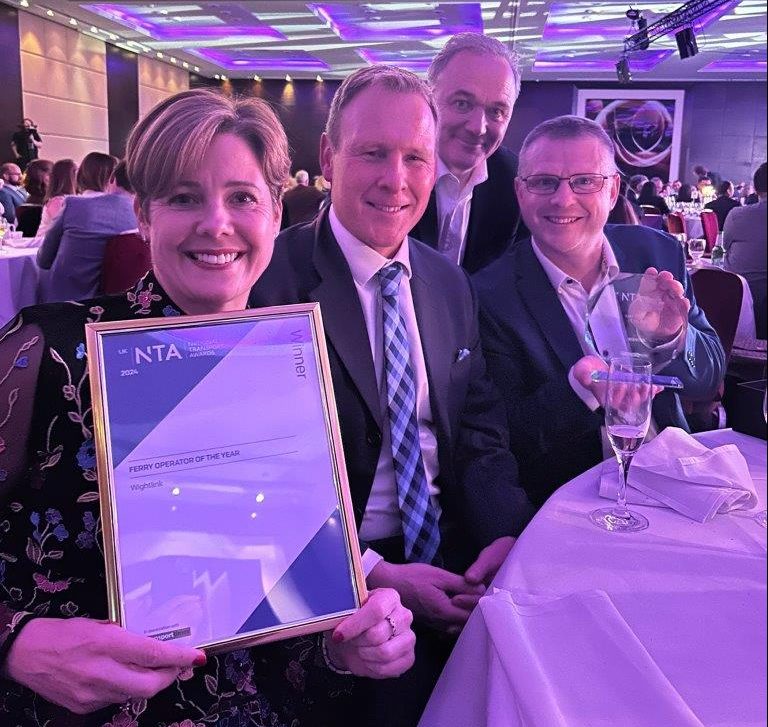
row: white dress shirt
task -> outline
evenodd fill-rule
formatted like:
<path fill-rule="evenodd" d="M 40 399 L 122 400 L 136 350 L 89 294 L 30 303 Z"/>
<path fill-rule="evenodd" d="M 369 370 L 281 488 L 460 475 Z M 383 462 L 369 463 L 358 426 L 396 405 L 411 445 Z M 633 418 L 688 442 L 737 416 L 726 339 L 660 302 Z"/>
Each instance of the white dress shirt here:
<path fill-rule="evenodd" d="M 437 178 L 435 186 L 438 220 L 438 251 L 460 266 L 463 261 L 470 215 L 472 196 L 474 188 L 488 179 L 487 164 L 485 160 L 474 169 L 466 183 L 462 186 L 460 182 L 448 169 L 438 156 L 437 165 Z"/>
<path fill-rule="evenodd" d="M 411 270 L 409 258 L 409 242 L 407 236 L 392 260 L 383 256 L 356 238 L 341 224 L 332 204 L 329 213 L 330 226 L 350 269 L 358 295 L 365 322 L 379 388 L 383 426 L 381 450 L 374 480 L 359 533 L 362 540 L 370 541 L 403 534 L 390 438 L 384 353 L 381 289 L 378 274 L 381 269 L 395 261 L 403 264 L 404 270 L 399 289 L 399 309 L 405 325 L 410 351 L 410 361 L 415 380 L 417 421 L 420 444 L 427 482 L 433 505 L 440 512 L 437 497 L 439 490 L 435 484 L 438 473 L 437 441 L 429 397 L 429 387 L 423 351 L 410 286 Z M 367 574 L 380 558 L 376 555 L 372 565 L 368 550 L 362 561 Z"/>

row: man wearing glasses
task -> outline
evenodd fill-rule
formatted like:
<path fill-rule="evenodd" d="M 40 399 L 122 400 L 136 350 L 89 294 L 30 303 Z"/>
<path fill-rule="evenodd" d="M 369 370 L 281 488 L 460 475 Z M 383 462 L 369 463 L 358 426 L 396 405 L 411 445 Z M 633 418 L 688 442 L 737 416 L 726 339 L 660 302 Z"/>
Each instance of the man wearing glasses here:
<path fill-rule="evenodd" d="M 642 226 L 605 224 L 619 192 L 619 178 L 615 164 L 613 143 L 598 123 L 575 116 L 563 116 L 543 122 L 532 131 L 523 143 L 515 186 L 525 224 L 532 237 L 517 244 L 492 265 L 474 276 L 481 307 L 481 336 L 489 371 L 506 402 L 512 447 L 521 468 L 521 478 L 534 505 L 540 505 L 559 486 L 603 459 L 601 432 L 605 384 L 592 382 L 592 371 L 606 369 L 606 351 L 596 351 L 585 335 L 589 300 L 620 273 L 658 272 L 658 280 L 672 301 L 688 313 L 687 333 L 679 335 L 677 358 L 663 371 L 684 381 L 684 396 L 705 401 L 715 393 L 724 375 L 724 353 L 718 337 L 695 302 L 681 247 L 670 235 Z M 657 430 L 670 425 L 688 429 L 677 394 L 668 388 L 654 398 L 653 419 Z M 622 322 L 606 320 L 606 339 L 623 340 Z"/>

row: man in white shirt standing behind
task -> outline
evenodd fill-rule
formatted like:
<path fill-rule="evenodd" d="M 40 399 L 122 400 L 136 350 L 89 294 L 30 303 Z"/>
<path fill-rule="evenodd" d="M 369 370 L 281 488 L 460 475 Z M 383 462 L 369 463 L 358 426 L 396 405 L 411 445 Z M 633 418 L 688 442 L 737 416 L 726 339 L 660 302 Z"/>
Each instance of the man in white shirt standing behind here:
<path fill-rule="evenodd" d="M 453 36 L 434 59 L 428 71 L 428 78 L 440 111 L 436 184 L 424 214 L 410 234 L 435 248 L 471 273 L 483 268 L 501 255 L 513 241 L 525 236 L 514 186 L 518 160 L 514 153 L 501 146 L 520 90 L 520 73 L 515 55 L 496 39 L 475 33 L 463 33 Z"/>

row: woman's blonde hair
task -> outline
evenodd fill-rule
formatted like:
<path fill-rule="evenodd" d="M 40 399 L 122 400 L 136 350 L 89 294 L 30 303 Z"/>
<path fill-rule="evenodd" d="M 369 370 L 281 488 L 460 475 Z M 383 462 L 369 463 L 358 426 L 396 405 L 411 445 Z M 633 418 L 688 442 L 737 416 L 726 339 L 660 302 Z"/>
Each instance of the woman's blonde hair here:
<path fill-rule="evenodd" d="M 290 175 L 290 161 L 288 143 L 284 130 L 274 111 L 264 100 L 250 97 L 230 97 L 218 92 L 204 89 L 196 89 L 178 93 L 162 101 L 134 126 L 128 139 L 126 151 L 127 173 L 138 203 L 146 215 L 149 210 L 149 201 L 168 195 L 177 182 L 185 177 L 186 172 L 197 167 L 216 136 L 223 134 L 232 134 L 244 140 L 250 147 L 259 162 L 274 205 L 279 204 L 284 182 Z"/>

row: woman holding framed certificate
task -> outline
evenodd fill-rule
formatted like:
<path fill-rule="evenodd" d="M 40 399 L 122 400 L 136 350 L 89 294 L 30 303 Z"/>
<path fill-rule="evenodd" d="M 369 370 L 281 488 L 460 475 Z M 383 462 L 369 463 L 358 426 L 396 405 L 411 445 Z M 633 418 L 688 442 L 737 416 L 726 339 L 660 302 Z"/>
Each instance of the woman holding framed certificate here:
<path fill-rule="evenodd" d="M 394 591 L 382 588 L 366 597 L 355 539 L 350 542 L 343 469 L 333 442 L 337 424 L 327 377 L 319 313 L 306 307 L 243 314 L 249 291 L 270 260 L 281 217 L 281 189 L 290 167 L 285 133 L 268 105 L 258 99 L 233 99 L 198 89 L 167 98 L 137 124 L 128 142 L 127 162 L 142 233 L 150 240 L 154 270 L 123 295 L 26 308 L 0 334 L 0 724 L 94 727 L 200 727 L 206 724 L 328 726 L 351 681 L 341 673 L 383 678 L 400 675 L 414 663 L 411 615 Z M 246 377 L 256 365 L 271 373 L 266 387 L 254 394 L 266 376 Z M 323 470 L 329 472 L 330 485 L 312 490 Z M 304 430 L 313 415 L 316 437 Z M 126 344 L 108 348 L 118 335 Z M 207 400 L 203 417 L 195 404 Z M 325 568 L 333 558 L 344 567 Z"/>

